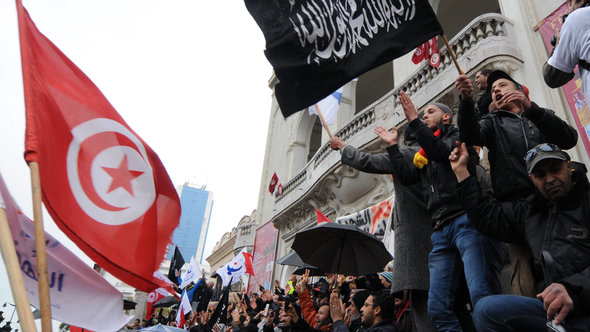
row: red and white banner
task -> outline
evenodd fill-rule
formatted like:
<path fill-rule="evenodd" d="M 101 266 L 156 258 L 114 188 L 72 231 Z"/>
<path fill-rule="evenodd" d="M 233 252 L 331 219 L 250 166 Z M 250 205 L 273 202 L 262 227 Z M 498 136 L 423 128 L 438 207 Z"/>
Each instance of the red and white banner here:
<path fill-rule="evenodd" d="M 45 233 L 47 248 L 47 260 L 52 318 L 68 324 L 77 326 L 96 331 L 117 331 L 133 317 L 124 315 L 123 306 L 123 295 L 107 282 L 95 271 L 83 262 L 58 241 L 49 234 Z M 15 245 L 19 263 L 30 302 L 33 307 L 39 308 L 39 302 L 35 248 L 34 227 L 33 222 L 22 213 L 10 194 L 0 175 L 0 208 L 5 208 L 8 222 Z"/>
<path fill-rule="evenodd" d="M 391 220 L 393 205 L 393 196 L 384 201 L 355 213 L 337 218 L 334 222 L 344 224 L 352 224 L 374 235 L 380 239 L 383 240 L 387 232 L 391 227 Z"/>
<path fill-rule="evenodd" d="M 273 223 L 270 221 L 257 229 L 256 232 L 253 256 L 253 270 L 256 275 L 256 278 L 249 278 L 248 289 L 248 293 L 259 292 L 259 285 L 261 285 L 267 289 L 271 289 L 273 282 L 273 273 L 277 242 L 278 238 L 278 230 L 274 227 Z"/>
<path fill-rule="evenodd" d="M 143 291 L 148 292 L 165 285 L 152 275 L 163 260 L 166 248 L 179 221 L 180 205 L 177 193 L 157 155 L 125 122 L 90 79 L 49 40 L 39 32 L 19 0 L 17 5 L 27 125 L 25 144 L 25 157 L 28 162 L 38 161 L 43 191 L 43 202 L 59 228 L 92 259 L 120 280 Z"/>

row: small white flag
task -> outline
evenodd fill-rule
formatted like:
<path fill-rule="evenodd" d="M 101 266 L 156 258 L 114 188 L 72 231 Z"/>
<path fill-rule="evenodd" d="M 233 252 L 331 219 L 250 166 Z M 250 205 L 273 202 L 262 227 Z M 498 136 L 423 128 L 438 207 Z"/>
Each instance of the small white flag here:
<path fill-rule="evenodd" d="M 181 279 L 182 281 L 179 287 L 182 289 L 189 285 L 191 282 L 195 282 L 195 283 L 202 277 L 202 273 L 199 267 L 194 258 L 192 256 L 187 270 L 181 275 Z"/>
<path fill-rule="evenodd" d="M 335 123 L 342 96 L 343 87 L 340 88 L 325 98 L 320 101 L 316 104 L 309 107 L 309 114 L 312 115 L 314 114 L 319 115 L 317 111 L 316 106 L 320 111 L 324 119 L 328 125 L 332 125 Z"/>
<path fill-rule="evenodd" d="M 192 308 L 189 300 L 188 299 L 187 292 L 185 291 L 182 296 L 181 302 L 176 317 L 177 327 L 182 328 L 184 327 L 185 323 L 185 315 L 191 312 Z"/>

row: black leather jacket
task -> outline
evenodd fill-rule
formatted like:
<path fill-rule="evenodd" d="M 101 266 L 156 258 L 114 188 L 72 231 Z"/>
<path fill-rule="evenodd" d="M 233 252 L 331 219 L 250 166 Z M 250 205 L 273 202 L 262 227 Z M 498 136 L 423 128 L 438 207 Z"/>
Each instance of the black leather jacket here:
<path fill-rule="evenodd" d="M 397 145 L 389 146 L 387 150 L 393 165 L 393 173 L 403 185 L 411 185 L 420 181 L 427 209 L 435 229 L 442 225 L 449 217 L 458 215 L 464 210 L 456 197 L 456 187 L 457 181 L 448 159 L 451 152 L 456 146 L 455 142 L 459 140 L 459 130 L 454 125 L 448 124 L 440 125 L 441 135 L 435 138 L 432 130 L 422 123 L 421 119 L 416 119 L 408 124 L 415 132 L 419 143 L 428 156 L 428 164 L 421 169 L 412 164 L 408 165 L 404 160 Z M 475 172 L 475 166 L 478 161 L 478 155 L 470 148 L 470 157 L 469 172 Z"/>
<path fill-rule="evenodd" d="M 487 147 L 489 151 L 488 158 L 490 163 L 492 184 L 496 198 L 502 201 L 513 201 L 535 193 L 535 188 L 528 176 L 524 159 L 526 152 L 540 143 L 553 143 L 565 150 L 574 147 L 577 142 L 577 131 L 558 117 L 550 110 L 538 107 L 535 103 L 531 103 L 531 109 L 525 113 L 517 114 L 501 110 L 496 110 L 485 116 L 478 122 L 474 108 L 474 103 L 471 98 L 461 100 L 459 108 L 458 125 L 460 132 L 461 140 L 467 144 Z"/>
<path fill-rule="evenodd" d="M 558 282 L 565 286 L 574 303 L 574 311 L 590 315 L 590 189 L 584 165 L 575 163 L 573 173 L 574 187 L 568 196 L 555 203 L 551 203 L 538 193 L 516 202 L 502 202 L 486 199 L 473 175 L 458 184 L 457 194 L 467 211 L 469 221 L 483 234 L 507 242 L 524 244 L 531 248 L 533 256 L 533 274 L 537 291 L 540 292 L 553 282 Z M 552 266 L 548 266 L 543 258 L 543 251 L 549 252 L 553 259 Z"/>

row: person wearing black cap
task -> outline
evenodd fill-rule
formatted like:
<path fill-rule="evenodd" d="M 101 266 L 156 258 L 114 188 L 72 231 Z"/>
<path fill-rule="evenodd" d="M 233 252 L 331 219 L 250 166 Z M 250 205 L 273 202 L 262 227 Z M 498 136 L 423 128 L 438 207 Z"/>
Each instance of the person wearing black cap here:
<path fill-rule="evenodd" d="M 394 203 L 392 216 L 394 229 L 394 250 L 396 258 L 393 262 L 392 268 L 395 272 L 391 281 L 391 291 L 395 293 L 407 291 L 412 299 L 412 315 L 416 316 L 417 328 L 421 331 L 434 331 L 434 327 L 428 318 L 427 309 L 427 294 L 429 286 L 428 255 L 432 247 L 430 238 L 432 231 L 430 215 L 426 211 L 426 207 L 420 184 L 403 185 L 397 177 L 393 175 L 394 193 Z M 330 139 L 330 147 L 334 150 L 340 150 L 342 163 L 363 172 L 375 174 L 394 174 L 393 165 L 388 153 L 366 153 L 346 143 L 340 138 L 333 135 Z M 399 150 L 403 157 L 404 163 L 413 167 L 413 158 L 420 148 L 412 129 L 408 126 L 404 130 L 403 146 Z"/>
<path fill-rule="evenodd" d="M 455 81 L 460 94 L 460 103 L 458 117 L 458 123 L 461 139 L 469 145 L 486 146 L 489 151 L 488 155 L 493 191 L 496 199 L 503 201 L 514 201 L 535 193 L 535 188 L 529 177 L 525 167 L 524 158 L 527 151 L 538 144 L 547 142 L 555 144 L 564 149 L 575 147 L 577 140 L 577 131 L 555 115 L 553 111 L 542 108 L 529 100 L 527 91 L 507 73 L 496 69 L 488 77 L 487 88 L 498 108 L 477 121 L 472 94 L 473 89 L 467 76 L 462 75 Z M 528 262 L 528 251 L 515 245 L 509 245 L 512 274 L 512 292 L 521 295 L 532 295 L 533 289 L 530 278 L 530 270 Z"/>
<path fill-rule="evenodd" d="M 537 190 L 535 194 L 514 202 L 500 202 L 491 199 L 481 192 L 479 185 L 467 168 L 468 155 L 463 142 L 460 148 L 454 149 L 449 158 L 458 181 L 457 194 L 466 209 L 471 223 L 482 233 L 507 242 L 523 244 L 531 249 L 533 256 L 534 277 L 538 294 L 533 298 L 509 295 L 499 295 L 486 297 L 480 300 L 474 311 L 474 321 L 479 331 L 559 331 L 559 329 L 547 329 L 547 325 L 561 325 L 568 331 L 590 331 L 590 188 L 584 164 L 570 162 L 570 156 L 553 144 L 542 143 L 529 150 L 525 157 L 527 171 Z"/>
<path fill-rule="evenodd" d="M 456 85 L 460 93 L 460 103 L 458 117 L 458 123 L 461 139 L 468 145 L 484 146 L 488 148 L 492 184 L 496 198 L 502 201 L 512 201 L 534 193 L 534 187 L 526 171 L 523 157 L 528 150 L 540 143 L 553 143 L 564 149 L 570 149 L 576 145 L 578 136 L 576 130 L 558 117 L 550 110 L 542 108 L 530 101 L 525 94 L 521 85 L 505 72 L 497 70 L 488 75 L 487 89 L 492 93 L 492 98 L 498 108 L 483 118 L 478 122 L 472 97 L 473 88 L 467 76 L 461 75 L 456 81 Z"/>
<path fill-rule="evenodd" d="M 399 99 L 409 125 L 415 132 L 421 149 L 414 159 L 414 165 L 409 166 L 404 162 L 397 143 L 397 130 L 394 126 L 392 133 L 379 126 L 375 130 L 379 137 L 388 145 L 387 149 L 394 169 L 394 175 L 405 185 L 420 183 L 427 211 L 430 215 L 433 229 L 431 239 L 433 246 L 429 256 L 430 287 L 428 297 L 428 312 L 432 321 L 439 331 L 461 331 L 461 327 L 453 307 L 457 286 L 464 272 L 472 304 L 476 307 L 480 298 L 500 292 L 499 282 L 490 268 L 486 254 L 487 239 L 469 225 L 464 209 L 456 196 L 456 178 L 450 166 L 448 157 L 459 138 L 459 131 L 451 122 L 453 113 L 447 105 L 437 103 L 429 104 L 425 108 L 422 120 L 418 117 L 418 110 L 406 94 L 401 91 Z M 471 147 L 470 169 L 474 174 L 479 157 Z"/>

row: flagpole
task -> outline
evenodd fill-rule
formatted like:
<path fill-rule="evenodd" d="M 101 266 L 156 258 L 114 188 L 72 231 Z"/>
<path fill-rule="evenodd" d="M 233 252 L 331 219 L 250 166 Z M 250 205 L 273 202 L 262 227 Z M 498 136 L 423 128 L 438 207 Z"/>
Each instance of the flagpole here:
<path fill-rule="evenodd" d="M 456 56 L 453 51 L 449 43 L 445 34 L 443 33 L 441 36 L 454 63 L 460 75 L 464 75 L 464 73 L 460 67 L 457 61 Z"/>
<path fill-rule="evenodd" d="M 319 116 L 321 121 L 324 128 L 327 132 L 330 138 L 333 136 L 331 133 L 330 129 L 329 129 L 327 124 L 317 104 L 317 103 L 314 105 L 317 112 Z"/>
<path fill-rule="evenodd" d="M 30 162 L 29 166 L 31 174 L 31 181 L 33 201 L 34 230 L 35 238 L 35 245 L 37 261 L 37 273 L 39 293 L 39 307 L 41 314 L 41 322 L 42 332 L 52 332 L 51 319 L 51 307 L 49 290 L 48 271 L 46 245 L 45 234 L 43 224 L 41 201 L 41 184 L 39 170 L 39 166 L 37 162 Z"/>
<path fill-rule="evenodd" d="M 22 274 L 20 268 L 17 255 L 16 250 L 4 208 L 0 208 L 0 247 L 7 271 L 15 304 L 17 311 L 22 332 L 23 331 L 36 331 L 34 320 L 27 294 Z"/>

